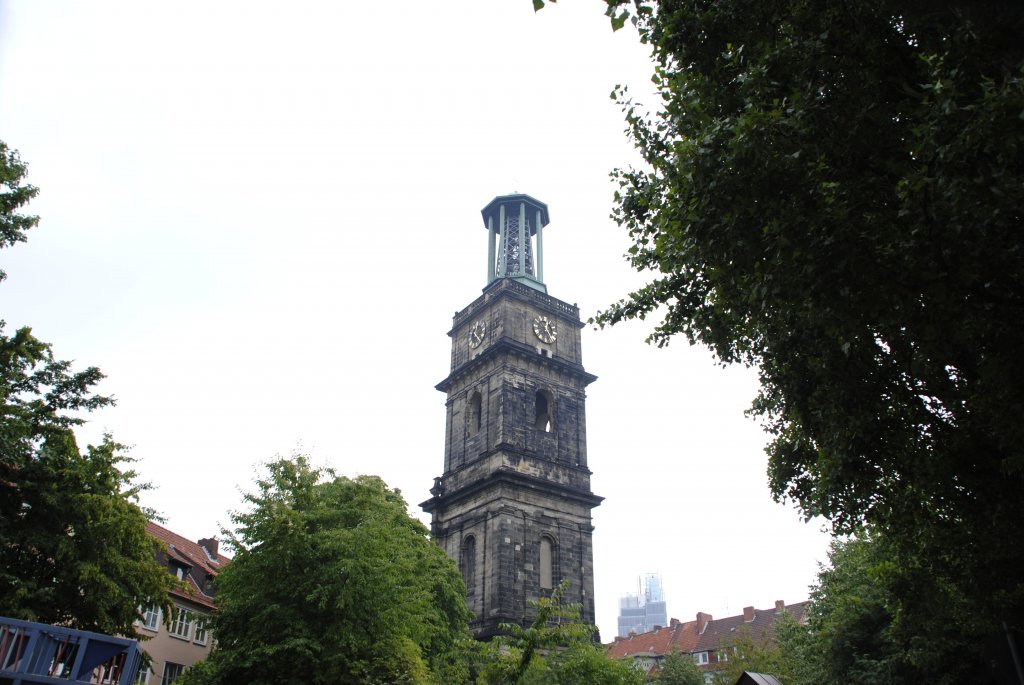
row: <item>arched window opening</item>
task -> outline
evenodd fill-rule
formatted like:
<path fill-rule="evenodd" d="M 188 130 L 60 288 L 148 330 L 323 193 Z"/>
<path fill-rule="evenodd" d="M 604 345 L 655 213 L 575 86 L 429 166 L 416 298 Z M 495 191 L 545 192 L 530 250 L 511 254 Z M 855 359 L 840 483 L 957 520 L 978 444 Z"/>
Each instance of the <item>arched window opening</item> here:
<path fill-rule="evenodd" d="M 476 575 L 475 570 L 476 562 L 475 541 L 475 537 L 471 536 L 467 536 L 463 541 L 460 557 L 460 570 L 468 593 L 472 594 L 475 587 L 475 579 Z"/>
<path fill-rule="evenodd" d="M 538 390 L 535 397 L 535 418 L 534 425 L 536 429 L 545 432 L 551 432 L 554 428 L 554 400 L 550 393 L 546 390 Z"/>
<path fill-rule="evenodd" d="M 544 590 L 552 590 L 554 586 L 553 583 L 553 561 L 554 551 L 552 542 L 548 537 L 542 536 L 540 542 L 540 555 L 539 564 L 540 578 L 539 580 L 540 588 Z"/>
<path fill-rule="evenodd" d="M 468 431 L 470 436 L 474 436 L 479 433 L 481 426 L 481 408 L 482 400 L 480 392 L 474 392 L 470 398 L 468 408 Z"/>

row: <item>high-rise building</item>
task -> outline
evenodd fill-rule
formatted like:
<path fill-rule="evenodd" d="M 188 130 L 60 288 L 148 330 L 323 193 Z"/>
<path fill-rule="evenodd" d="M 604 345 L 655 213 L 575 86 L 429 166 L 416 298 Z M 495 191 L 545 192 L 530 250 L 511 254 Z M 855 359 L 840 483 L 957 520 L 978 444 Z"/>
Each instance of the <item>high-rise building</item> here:
<path fill-rule="evenodd" d="M 643 591 L 636 594 L 627 594 L 620 598 L 620 608 L 618 620 L 618 637 L 628 637 L 631 633 L 640 634 L 668 625 L 667 606 L 664 595 L 664 589 L 660 575 L 656 573 L 646 573 L 643 579 Z"/>
<path fill-rule="evenodd" d="M 644 595 L 646 603 L 657 602 L 664 602 L 665 600 L 662 582 L 660 575 L 652 572 L 647 572 L 644 577 Z"/>
<path fill-rule="evenodd" d="M 638 634 L 646 632 L 646 611 L 637 594 L 627 594 L 620 598 L 619 603 L 618 628 L 618 636 L 625 637 L 633 633 Z"/>
<path fill-rule="evenodd" d="M 432 497 L 421 505 L 432 517 L 431 533 L 458 565 L 468 588 L 468 603 L 475 616 L 470 626 L 476 638 L 485 639 L 498 632 L 500 623 L 528 624 L 533 617 L 529 602 L 550 594 L 564 579 L 570 583 L 564 600 L 581 604 L 583 621 L 594 623 L 592 531 L 591 511 L 603 500 L 591 492 L 586 445 L 585 388 L 597 378 L 582 368 L 579 307 L 548 295 L 543 276 L 543 229 L 549 222 L 548 206 L 525 194 L 495 197 L 481 212 L 487 233 L 487 283 L 480 297 L 456 313 L 449 333 L 452 343 L 450 374 L 436 387 L 447 395 L 444 471 L 431 488 Z"/>
<path fill-rule="evenodd" d="M 646 573 L 644 580 L 644 589 L 646 620 L 647 630 L 652 630 L 657 626 L 663 627 L 668 625 L 667 605 L 665 599 L 661 576 L 656 573 Z"/>

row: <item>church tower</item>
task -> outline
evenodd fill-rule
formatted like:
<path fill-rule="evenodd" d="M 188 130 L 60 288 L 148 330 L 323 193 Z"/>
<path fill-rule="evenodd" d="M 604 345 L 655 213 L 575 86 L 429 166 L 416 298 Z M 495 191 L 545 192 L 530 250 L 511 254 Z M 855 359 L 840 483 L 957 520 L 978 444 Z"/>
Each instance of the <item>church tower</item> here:
<path fill-rule="evenodd" d="M 470 628 L 479 640 L 497 634 L 501 623 L 527 624 L 534 618 L 528 602 L 549 594 L 563 579 L 570 582 L 565 601 L 581 603 L 584 622 L 595 622 L 591 510 L 603 500 L 591 492 L 586 446 L 585 388 L 597 378 L 585 371 L 582 364 L 579 308 L 548 295 L 543 279 L 543 229 L 549 222 L 547 205 L 527 195 L 517 194 L 497 197 L 481 211 L 488 234 L 487 283 L 481 296 L 454 316 L 450 373 L 436 388 L 448 395 L 443 475 L 435 479 L 431 498 L 420 506 L 432 516 L 432 534 L 458 565 L 468 588 L 468 603 L 475 616 Z"/>

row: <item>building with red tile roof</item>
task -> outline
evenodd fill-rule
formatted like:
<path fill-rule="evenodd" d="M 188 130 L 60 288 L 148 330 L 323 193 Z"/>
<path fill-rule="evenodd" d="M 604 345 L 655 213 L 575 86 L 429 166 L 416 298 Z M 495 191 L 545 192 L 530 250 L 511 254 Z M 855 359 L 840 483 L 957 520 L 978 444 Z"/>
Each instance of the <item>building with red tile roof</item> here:
<path fill-rule="evenodd" d="M 164 685 L 172 682 L 194 663 L 205 658 L 213 647 L 213 638 L 206 626 L 208 617 L 214 610 L 215 581 L 219 572 L 230 562 L 229 558 L 220 553 L 218 540 L 214 537 L 192 541 L 150 521 L 147 525 L 147 533 L 161 544 L 156 556 L 170 573 L 182 581 L 182 586 L 170 593 L 174 609 L 171 616 L 164 616 L 159 607 L 145 608 L 143 619 L 136 622 L 136 632 L 143 641 L 139 644 L 151 659 L 148 669 L 142 669 L 136 682 L 140 685 Z"/>
<path fill-rule="evenodd" d="M 648 673 L 655 673 L 664 657 L 674 651 L 691 655 L 695 662 L 709 677 L 712 672 L 722 668 L 738 635 L 745 631 L 757 642 L 774 640 L 774 623 L 783 612 L 787 612 L 799 622 L 804 623 L 807 602 L 787 605 L 780 599 L 771 610 L 758 610 L 751 606 L 744 608 L 743 614 L 717 620 L 708 614 L 699 611 L 695 621 L 683 622 L 673 618 L 667 626 L 648 632 L 617 639 L 607 647 L 611 658 L 632 660 L 634 665 Z"/>

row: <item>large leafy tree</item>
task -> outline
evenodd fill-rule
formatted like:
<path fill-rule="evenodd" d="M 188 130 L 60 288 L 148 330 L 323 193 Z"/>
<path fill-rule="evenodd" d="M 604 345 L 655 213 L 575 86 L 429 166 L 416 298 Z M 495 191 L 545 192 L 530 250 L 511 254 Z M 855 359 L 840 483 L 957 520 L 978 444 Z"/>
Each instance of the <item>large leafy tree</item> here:
<path fill-rule="evenodd" d="M 213 627 L 219 643 L 208 662 L 186 676 L 188 683 L 316 684 L 325 683 L 463 683 L 469 674 L 460 655 L 469 637 L 464 585 L 454 563 L 429 538 L 427 528 L 409 516 L 403 497 L 375 476 L 341 477 L 313 467 L 301 456 L 268 464 L 269 473 L 246 498 L 250 510 L 232 515 L 236 530 L 229 537 L 236 556 L 218 577 L 218 610 Z"/>
<path fill-rule="evenodd" d="M 20 209 L 38 195 L 38 188 L 24 182 L 28 170 L 16 150 L 9 149 L 5 142 L 0 141 L 0 248 L 9 247 L 16 243 L 25 241 L 27 231 L 38 225 L 39 216 L 23 214 Z M 0 280 L 6 279 L 6 272 L 0 269 Z"/>
<path fill-rule="evenodd" d="M 476 681 L 482 685 L 639 685 L 644 682 L 644 675 L 626 662 L 610 658 L 602 647 L 594 643 L 596 628 L 583 622 L 580 617 L 580 604 L 563 602 L 564 595 L 570 585 L 564 580 L 550 597 L 543 597 L 530 604 L 535 613 L 531 626 L 525 628 L 516 624 L 502 624 L 505 634 L 498 636 L 483 649 L 481 673 Z"/>
<path fill-rule="evenodd" d="M 704 685 L 705 679 L 702 671 L 698 668 L 690 654 L 683 654 L 676 650 L 671 652 L 664 657 L 653 680 L 654 685 Z M 735 679 L 729 681 L 734 683 Z"/>
<path fill-rule="evenodd" d="M 27 327 L 7 336 L 0 320 L 0 615 L 112 633 L 132 634 L 138 605 L 167 604 L 172 578 L 154 559 L 155 546 L 144 530 L 149 513 L 138 506 L 139 487 L 123 447 L 107 436 L 100 445 L 79 450 L 73 430 L 83 422 L 82 413 L 111 404 L 113 399 L 94 394 L 92 388 L 103 376 L 96 367 L 74 372 L 69 362 L 56 359 L 49 345 L 35 338 Z M 38 218 L 19 211 L 38 191 L 23 181 L 27 170 L 17 154 L 0 141 L 0 248 L 25 240 L 27 231 L 38 223 Z"/>
<path fill-rule="evenodd" d="M 831 680 L 820 678 L 818 644 L 812 643 L 810 631 L 790 613 L 784 612 L 774 620 L 771 638 L 756 637 L 744 626 L 739 629 L 726 646 L 729 658 L 722 670 L 715 672 L 715 682 L 721 685 L 733 685 L 744 672 L 763 673 L 771 675 L 786 685 L 819 685 L 823 683 L 844 683 L 861 681 Z"/>
<path fill-rule="evenodd" d="M 849 537 L 834 539 L 829 551 L 829 563 L 821 568 L 806 611 L 807 623 L 800 623 L 788 612 L 775 620 L 772 640 L 756 640 L 748 630 L 739 630 L 731 642 L 727 667 L 718 673 L 717 683 L 732 685 L 744 671 L 770 673 L 787 685 L 817 685 L 827 683 L 846 683 L 853 685 L 898 684 L 920 682 L 919 672 L 910 661 L 910 652 L 901 648 L 894 634 L 895 614 L 898 605 L 895 592 L 900 582 L 901 570 L 895 562 L 892 548 L 883 538 L 862 530 Z M 947 680 L 954 682 L 974 682 L 979 677 L 966 665 L 948 674 Z"/>
<path fill-rule="evenodd" d="M 919 681 L 908 652 L 900 648 L 894 635 L 894 616 L 898 606 L 895 595 L 900 573 L 890 546 L 884 539 L 862 531 L 847 540 L 834 540 L 829 553 L 829 566 L 822 569 L 813 590 L 809 607 L 808 648 L 804 655 L 803 664 L 809 672 L 816 673 L 818 682 L 839 682 L 867 685 L 877 683 L 911 683 Z M 971 673 L 958 670 L 951 674 L 954 683 L 972 680 Z"/>
<path fill-rule="evenodd" d="M 887 537 L 902 574 L 897 628 L 923 671 L 942 674 L 950 661 L 974 663 L 984 637 L 1024 616 L 1024 421 L 1024 221 L 1024 19 L 1017 3 L 854 0 L 842 3 L 718 0 L 609 0 L 609 12 L 621 20 L 628 10 L 654 54 L 661 101 L 652 113 L 620 91 L 631 135 L 648 166 L 619 171 L 615 217 L 634 239 L 628 257 L 634 267 L 651 275 L 650 283 L 595 317 L 600 325 L 651 315 L 661 318 L 651 337 L 660 346 L 677 336 L 707 345 L 724 361 L 757 366 L 762 388 L 753 408 L 771 434 L 768 481 L 776 498 L 793 498 L 808 516 L 826 516 L 841 534 L 868 522 Z"/>

